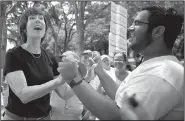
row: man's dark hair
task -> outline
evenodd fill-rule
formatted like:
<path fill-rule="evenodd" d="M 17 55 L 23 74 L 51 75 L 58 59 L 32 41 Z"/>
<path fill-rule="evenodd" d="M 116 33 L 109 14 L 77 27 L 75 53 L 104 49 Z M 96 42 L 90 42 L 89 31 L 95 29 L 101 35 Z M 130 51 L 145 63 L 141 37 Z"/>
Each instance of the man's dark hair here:
<path fill-rule="evenodd" d="M 146 10 L 150 12 L 150 17 L 148 18 L 149 24 L 149 26 L 148 31 L 151 32 L 155 27 L 160 26 L 160 25 L 165 27 L 164 38 L 164 40 L 168 48 L 172 49 L 175 41 L 177 37 L 180 33 L 182 27 L 183 21 L 183 16 L 182 16 L 179 14 L 177 12 L 174 8 L 169 8 L 167 9 L 163 7 L 159 6 L 149 6 L 151 7 L 146 7 L 141 10 Z"/>

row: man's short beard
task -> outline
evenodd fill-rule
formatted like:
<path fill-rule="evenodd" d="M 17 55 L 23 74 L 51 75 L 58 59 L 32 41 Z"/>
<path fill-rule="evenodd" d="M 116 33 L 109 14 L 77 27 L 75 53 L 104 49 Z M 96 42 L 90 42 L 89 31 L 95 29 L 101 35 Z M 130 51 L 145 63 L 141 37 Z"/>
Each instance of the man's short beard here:
<path fill-rule="evenodd" d="M 140 42 L 143 41 L 142 46 L 137 44 L 134 44 L 127 48 L 133 50 L 134 52 L 139 53 L 143 52 L 153 41 L 152 37 L 150 36 L 152 35 L 147 34 L 146 35 L 143 40 L 140 40 Z M 140 47 L 140 48 L 137 47 L 141 46 Z"/>

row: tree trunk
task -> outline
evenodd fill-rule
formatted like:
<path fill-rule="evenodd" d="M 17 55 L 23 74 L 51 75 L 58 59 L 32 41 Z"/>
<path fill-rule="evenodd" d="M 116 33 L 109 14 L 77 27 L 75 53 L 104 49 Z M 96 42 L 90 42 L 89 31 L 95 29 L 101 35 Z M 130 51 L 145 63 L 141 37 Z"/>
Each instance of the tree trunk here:
<path fill-rule="evenodd" d="M 2 69 L 4 65 L 5 60 L 4 62 L 6 50 L 6 43 L 7 45 L 6 38 L 7 38 L 6 35 L 6 27 L 5 29 L 6 25 L 6 16 L 5 18 L 6 13 L 5 15 L 6 9 L 6 2 L 0 2 L 0 25 L 2 29 L 0 29 L 0 68 Z"/>
<path fill-rule="evenodd" d="M 2 2 L 1 0 L 0 5 L 0 28 L 1 26 L 0 33 L 0 81 L 2 82 L 3 77 L 2 73 L 1 73 L 4 66 L 5 59 L 6 49 L 6 44 L 7 44 L 6 40 L 7 36 L 6 38 L 7 34 L 5 33 L 7 33 L 5 28 L 6 26 L 6 16 L 5 18 L 6 12 L 6 2 Z"/>
<path fill-rule="evenodd" d="M 63 49 L 64 47 L 63 52 L 65 52 L 67 48 L 67 38 L 68 40 L 67 33 L 67 25 L 66 24 L 67 24 L 65 20 L 65 27 L 64 26 L 65 35 L 64 44 Z"/>
<path fill-rule="evenodd" d="M 65 13 L 63 9 L 64 23 L 65 21 L 64 25 L 65 23 L 64 28 L 65 34 L 64 41 L 63 52 L 65 52 L 67 47 L 66 43 L 67 44 L 68 35 L 67 37 L 68 33 L 67 28 L 67 18 Z"/>
<path fill-rule="evenodd" d="M 77 28 L 77 53 L 80 57 L 84 49 L 84 17 L 85 3 L 87 2 L 83 1 L 79 1 L 81 2 L 78 2 L 78 5 L 75 1 L 75 7 L 76 9 L 75 16 Z"/>

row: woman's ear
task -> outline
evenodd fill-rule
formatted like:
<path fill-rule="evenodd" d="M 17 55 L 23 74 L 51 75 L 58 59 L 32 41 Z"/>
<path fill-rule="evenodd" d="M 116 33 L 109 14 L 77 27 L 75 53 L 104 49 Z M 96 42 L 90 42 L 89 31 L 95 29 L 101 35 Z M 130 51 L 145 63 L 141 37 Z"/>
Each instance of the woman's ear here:
<path fill-rule="evenodd" d="M 152 38 L 157 38 L 163 35 L 165 30 L 165 27 L 163 26 L 159 26 L 155 28 L 152 30 Z"/>

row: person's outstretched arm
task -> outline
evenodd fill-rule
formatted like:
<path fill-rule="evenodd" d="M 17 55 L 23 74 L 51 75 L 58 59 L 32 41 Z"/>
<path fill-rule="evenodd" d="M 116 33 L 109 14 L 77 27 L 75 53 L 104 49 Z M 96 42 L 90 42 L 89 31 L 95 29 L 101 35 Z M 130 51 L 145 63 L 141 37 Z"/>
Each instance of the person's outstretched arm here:
<path fill-rule="evenodd" d="M 40 98 L 49 93 L 63 83 L 61 83 L 62 78 L 59 75 L 59 77 L 55 79 L 40 85 L 28 86 L 26 80 L 25 76 L 23 72 L 23 71 L 19 70 L 21 71 L 16 71 L 8 73 L 5 78 L 7 80 L 10 87 L 15 94 L 22 102 L 23 103 L 27 103 L 36 99 Z"/>
<path fill-rule="evenodd" d="M 118 88 L 118 86 L 113 80 L 103 69 L 104 68 L 97 67 L 95 68 L 100 68 L 95 70 L 97 75 L 98 75 L 98 76 L 105 91 L 108 96 L 113 100 L 115 100 L 115 96 Z"/>
<path fill-rule="evenodd" d="M 102 120 L 106 120 L 104 119 L 111 120 L 119 120 L 121 119 L 121 115 L 120 114 L 119 109 L 116 104 L 116 102 L 99 93 L 95 90 L 94 90 L 92 86 L 90 85 L 85 81 L 82 82 L 82 83 L 74 87 L 73 89 L 75 93 L 80 100 L 83 104 L 89 110 L 97 117 Z"/>

